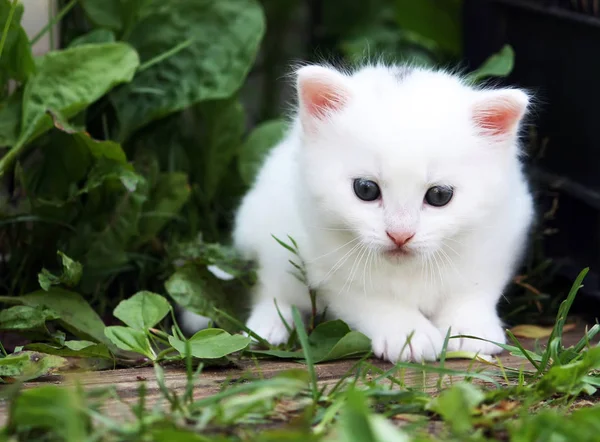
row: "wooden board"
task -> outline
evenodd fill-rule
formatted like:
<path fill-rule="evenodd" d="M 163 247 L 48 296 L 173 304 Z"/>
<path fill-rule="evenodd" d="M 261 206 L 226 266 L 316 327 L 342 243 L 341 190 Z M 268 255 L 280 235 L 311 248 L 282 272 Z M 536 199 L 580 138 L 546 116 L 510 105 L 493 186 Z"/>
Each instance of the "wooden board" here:
<path fill-rule="evenodd" d="M 146 406 L 150 408 L 165 402 L 159 388 L 153 368 L 120 369 L 65 375 L 53 375 L 37 381 L 24 383 L 24 388 L 32 388 L 49 384 L 69 386 L 79 383 L 88 389 L 107 387 L 112 387 L 116 392 L 117 397 L 107 400 L 104 407 L 104 412 L 114 418 L 128 419 L 131 415 L 128 405 L 137 404 L 139 384 L 146 383 Z M 258 363 L 250 360 L 241 360 L 232 368 L 206 368 L 195 382 L 194 398 L 198 399 L 212 395 L 220 391 L 223 383 L 249 374 L 269 378 L 285 370 L 305 367 L 302 363 L 271 360 L 263 360 Z M 345 360 L 320 364 L 315 367 L 320 386 L 333 385 L 351 369 L 356 362 L 355 360 Z M 404 377 L 405 384 L 412 386 L 422 386 L 426 391 L 434 388 L 439 378 L 437 374 L 424 375 L 420 370 L 406 370 Z M 168 388 L 182 394 L 187 383 L 186 372 L 183 367 L 165 367 L 165 381 Z M 499 357 L 504 367 L 531 369 L 530 364 L 524 359 L 504 352 Z M 573 345 L 584 335 L 586 326 L 578 323 L 577 327 L 564 335 L 565 346 Z M 451 360 L 446 362 L 446 367 L 462 371 L 479 368 L 469 360 Z M 0 402 L 0 427 L 6 423 L 7 404 Z M 392 368 L 392 364 L 374 359 L 370 361 L 373 365 L 385 370 Z M 533 349 L 534 339 L 519 339 L 526 348 Z M 457 379 L 446 378 L 446 382 L 451 382 Z"/>

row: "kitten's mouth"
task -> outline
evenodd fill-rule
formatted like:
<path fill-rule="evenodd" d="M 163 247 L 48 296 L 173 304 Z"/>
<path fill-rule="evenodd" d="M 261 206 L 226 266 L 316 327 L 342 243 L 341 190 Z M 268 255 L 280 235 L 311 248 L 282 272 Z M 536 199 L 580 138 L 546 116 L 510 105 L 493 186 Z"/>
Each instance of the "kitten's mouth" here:
<path fill-rule="evenodd" d="M 385 255 L 387 256 L 394 257 L 405 257 L 410 256 L 414 253 L 412 251 L 404 247 L 394 247 L 396 248 L 389 249 L 385 251 Z"/>

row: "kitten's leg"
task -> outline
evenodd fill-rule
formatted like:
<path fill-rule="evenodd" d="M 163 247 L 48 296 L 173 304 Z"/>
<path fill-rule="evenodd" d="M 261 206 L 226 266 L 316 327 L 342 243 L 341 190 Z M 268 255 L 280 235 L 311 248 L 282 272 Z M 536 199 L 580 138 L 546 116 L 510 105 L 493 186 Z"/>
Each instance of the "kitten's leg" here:
<path fill-rule="evenodd" d="M 289 336 L 288 325 L 292 330 L 294 326 L 292 315 L 292 305 L 296 305 L 301 311 L 309 309 L 310 303 L 308 288 L 294 277 L 290 272 L 289 264 L 285 261 L 281 264 L 271 265 L 268 269 L 259 271 L 258 277 L 259 281 L 254 294 L 252 310 L 247 322 L 247 327 L 273 345 L 277 345 L 287 342 Z"/>
<path fill-rule="evenodd" d="M 392 362 L 403 361 L 435 361 L 440 354 L 444 339 L 439 330 L 414 306 L 398 304 L 397 300 L 385 299 L 370 299 L 360 302 L 356 302 L 362 297 L 358 293 L 353 301 L 343 302 L 336 302 L 331 306 L 337 316 L 344 318 L 349 325 L 371 338 L 373 351 L 376 356 Z"/>
<path fill-rule="evenodd" d="M 473 336 L 502 344 L 506 343 L 506 336 L 500 319 L 496 310 L 496 300 L 485 293 L 479 293 L 462 294 L 453 298 L 449 298 L 432 320 L 444 336 L 451 327 L 451 336 L 462 335 Z M 480 340 L 467 338 L 451 338 L 448 344 L 448 351 L 455 351 L 459 350 L 479 353 L 485 355 L 491 355 L 501 352 L 502 348 L 492 343 Z"/>

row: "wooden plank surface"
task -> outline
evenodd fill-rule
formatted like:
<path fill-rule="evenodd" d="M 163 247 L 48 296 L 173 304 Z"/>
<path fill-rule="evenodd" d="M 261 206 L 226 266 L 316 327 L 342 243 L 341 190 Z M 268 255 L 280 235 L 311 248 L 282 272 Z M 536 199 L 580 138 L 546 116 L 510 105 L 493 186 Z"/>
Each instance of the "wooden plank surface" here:
<path fill-rule="evenodd" d="M 128 405 L 136 404 L 138 397 L 138 390 L 141 383 L 146 383 L 146 402 L 148 409 L 164 402 L 152 367 L 121 369 L 62 375 L 53 375 L 37 381 L 24 383 L 24 388 L 32 388 L 43 385 L 53 384 L 69 386 L 79 383 L 88 389 L 113 387 L 117 397 L 105 401 L 104 412 L 114 418 L 128 419 L 131 415 Z M 198 399 L 218 393 L 225 382 L 249 375 L 260 376 L 269 378 L 283 371 L 294 368 L 303 368 L 304 364 L 296 362 L 272 360 L 263 360 L 258 363 L 250 360 L 240 360 L 232 367 L 220 367 L 206 368 L 195 381 L 194 397 Z M 345 360 L 320 364 L 315 367 L 320 386 L 334 384 L 352 368 L 357 360 Z M 185 369 L 180 366 L 164 368 L 166 386 L 171 390 L 183 393 L 187 382 Z M 434 387 L 440 377 L 436 374 L 425 375 L 419 370 L 406 370 L 404 380 L 408 386 L 422 386 L 426 390 Z M 503 366 L 517 369 L 521 367 L 528 369 L 532 367 L 525 359 L 504 352 L 499 357 Z M 577 327 L 564 335 L 565 347 L 578 342 L 585 332 L 585 325 L 579 323 Z M 478 368 L 471 360 L 446 360 L 446 367 L 462 371 Z M 7 403 L 0 402 L 0 427 L 6 423 Z M 370 363 L 384 370 L 392 368 L 392 364 L 380 360 L 372 359 Z M 533 349 L 534 339 L 519 339 L 525 348 Z M 449 383 L 457 379 L 448 379 Z"/>

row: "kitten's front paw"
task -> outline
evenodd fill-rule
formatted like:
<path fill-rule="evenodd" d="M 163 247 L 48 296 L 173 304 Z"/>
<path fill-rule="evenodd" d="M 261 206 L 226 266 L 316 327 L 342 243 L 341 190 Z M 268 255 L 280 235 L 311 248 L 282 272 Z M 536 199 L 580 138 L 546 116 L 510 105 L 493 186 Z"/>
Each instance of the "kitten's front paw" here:
<path fill-rule="evenodd" d="M 441 352 L 443 341 L 443 337 L 439 330 L 425 318 L 421 318 L 416 321 L 409 321 L 399 320 L 399 323 L 395 323 L 391 326 L 382 327 L 372 338 L 372 346 L 374 354 L 378 357 L 394 363 L 398 361 L 413 361 L 417 362 L 426 361 L 435 361 Z"/>
<path fill-rule="evenodd" d="M 452 321 L 446 320 L 437 324 L 441 332 L 445 335 L 449 327 L 451 327 L 450 336 L 464 335 L 471 336 L 503 344 L 507 341 L 504 330 L 497 315 L 485 315 L 475 315 L 461 316 Z M 502 352 L 502 348 L 492 343 L 477 339 L 467 338 L 450 338 L 448 344 L 447 351 L 464 351 L 476 353 L 483 355 L 493 355 Z"/>
<path fill-rule="evenodd" d="M 246 325 L 248 328 L 274 346 L 282 344 L 288 341 L 290 334 L 288 330 L 279 315 L 274 316 L 272 315 L 262 315 L 252 314 Z M 288 325 L 292 324 L 289 320 Z"/>

